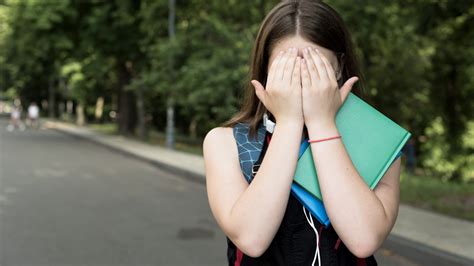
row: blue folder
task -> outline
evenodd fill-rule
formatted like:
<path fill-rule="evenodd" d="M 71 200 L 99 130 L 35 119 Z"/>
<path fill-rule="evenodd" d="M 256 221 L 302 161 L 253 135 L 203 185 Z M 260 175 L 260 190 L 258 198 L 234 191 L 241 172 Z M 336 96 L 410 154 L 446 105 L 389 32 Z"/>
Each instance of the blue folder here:
<path fill-rule="evenodd" d="M 326 227 L 328 227 L 330 223 L 329 218 L 327 215 L 325 208 L 322 202 L 295 182 L 293 181 L 291 188 L 291 192 L 314 217 L 322 224 Z M 307 141 L 309 139 L 304 139 L 300 146 L 299 157 L 301 157 L 309 145 Z"/>

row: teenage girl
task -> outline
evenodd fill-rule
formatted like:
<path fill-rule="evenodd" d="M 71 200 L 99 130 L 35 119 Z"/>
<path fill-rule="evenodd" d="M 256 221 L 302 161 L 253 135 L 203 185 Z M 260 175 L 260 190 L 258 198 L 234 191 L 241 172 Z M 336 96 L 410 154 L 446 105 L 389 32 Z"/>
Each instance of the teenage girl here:
<path fill-rule="evenodd" d="M 360 76 L 350 36 L 342 20 L 336 11 L 322 1 L 306 0 L 282 1 L 270 11 L 262 23 L 255 42 L 250 68 L 250 78 L 242 108 L 229 122 L 208 132 L 203 144 L 208 198 L 213 215 L 228 239 L 228 265 L 312 265 L 318 255 L 318 263 L 324 265 L 377 265 L 373 255 L 385 240 L 394 225 L 398 213 L 399 195 L 400 159 L 394 161 L 375 189 L 369 189 L 354 167 L 336 128 L 335 116 L 350 91 L 360 96 L 356 83 Z M 304 217 L 302 205 L 289 193 L 299 153 L 299 148 L 303 137 L 320 141 L 310 143 L 324 203 L 331 222 L 330 228 L 324 228 L 313 218 L 318 232 L 313 231 Z M 262 162 L 251 183 L 247 182 L 243 175 L 237 146 L 233 131 L 236 126 L 244 124 L 248 126 L 250 135 L 255 136 L 257 129 L 261 125 L 264 113 L 268 113 L 276 124 Z M 316 245 L 320 250 L 315 255 Z"/>

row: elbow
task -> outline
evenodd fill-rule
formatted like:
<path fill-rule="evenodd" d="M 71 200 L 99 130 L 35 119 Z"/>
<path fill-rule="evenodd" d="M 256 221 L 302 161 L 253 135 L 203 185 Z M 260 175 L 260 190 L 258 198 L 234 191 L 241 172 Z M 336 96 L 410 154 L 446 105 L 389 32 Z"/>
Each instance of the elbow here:
<path fill-rule="evenodd" d="M 359 241 L 352 243 L 348 243 L 347 247 L 351 252 L 355 256 L 359 258 L 366 258 L 372 255 L 377 251 L 381 244 L 381 241 L 378 240 L 377 237 L 366 237 Z"/>
<path fill-rule="evenodd" d="M 266 243 L 268 242 L 262 240 L 255 236 L 242 236 L 237 239 L 235 245 L 245 254 L 250 257 L 255 258 L 262 256 L 264 252 L 268 249 L 269 243 Z"/>
<path fill-rule="evenodd" d="M 366 258 L 374 254 L 376 250 L 370 247 L 359 247 L 357 248 L 356 248 L 352 251 L 351 252 L 358 258 Z"/>

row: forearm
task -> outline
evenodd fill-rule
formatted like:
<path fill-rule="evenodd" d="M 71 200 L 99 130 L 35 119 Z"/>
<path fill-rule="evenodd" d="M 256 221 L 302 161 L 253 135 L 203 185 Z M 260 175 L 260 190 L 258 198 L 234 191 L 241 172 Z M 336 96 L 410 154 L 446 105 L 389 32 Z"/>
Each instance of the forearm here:
<path fill-rule="evenodd" d="M 390 229 L 386 224 L 390 224 L 382 203 L 373 191 L 366 184 L 355 168 L 349 156 L 341 139 L 335 139 L 311 144 L 312 153 L 317 171 L 318 178 L 324 203 L 329 217 L 333 226 L 338 233 L 341 239 L 346 245 L 357 246 L 359 245 L 366 246 L 368 241 L 370 246 L 377 246 L 385 237 Z M 324 126 L 314 126 L 308 129 L 310 139 L 318 139 L 338 135 L 340 135 L 334 123 Z"/>
<path fill-rule="evenodd" d="M 273 238 L 280 225 L 286 209 L 294 173 L 296 166 L 303 127 L 303 123 L 277 123 L 272 139 L 258 172 L 252 182 L 236 202 L 232 208 L 230 216 L 241 237 L 248 239 L 255 239 L 259 241 L 258 246 L 267 246 Z"/>

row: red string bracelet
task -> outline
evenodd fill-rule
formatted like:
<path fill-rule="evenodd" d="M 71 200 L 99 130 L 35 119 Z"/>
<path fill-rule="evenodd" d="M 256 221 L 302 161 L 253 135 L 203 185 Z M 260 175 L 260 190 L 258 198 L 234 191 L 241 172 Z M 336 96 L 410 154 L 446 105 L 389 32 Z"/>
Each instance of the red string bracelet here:
<path fill-rule="evenodd" d="M 333 139 L 341 138 L 341 136 L 339 135 L 337 136 L 331 137 L 322 139 L 312 140 L 308 140 L 309 144 L 310 143 L 320 142 Z"/>

